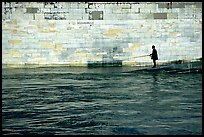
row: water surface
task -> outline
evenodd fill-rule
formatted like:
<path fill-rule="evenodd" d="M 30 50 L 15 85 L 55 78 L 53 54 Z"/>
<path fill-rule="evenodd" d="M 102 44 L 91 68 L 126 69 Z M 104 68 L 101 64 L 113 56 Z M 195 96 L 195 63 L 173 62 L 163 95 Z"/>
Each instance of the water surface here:
<path fill-rule="evenodd" d="M 138 135 L 202 135 L 202 74 L 198 73 L 190 73 L 182 74 L 176 73 L 172 74 L 157 72 L 154 73 L 148 72 L 123 73 L 128 69 L 123 67 L 95 68 L 80 68 L 75 67 L 67 68 L 61 68 L 13 69 L 6 68 L 2 70 L 2 130 L 4 135 L 11 135 L 15 134 L 26 135 L 77 135 L 77 134 L 84 135 L 127 135 L 131 134 Z"/>

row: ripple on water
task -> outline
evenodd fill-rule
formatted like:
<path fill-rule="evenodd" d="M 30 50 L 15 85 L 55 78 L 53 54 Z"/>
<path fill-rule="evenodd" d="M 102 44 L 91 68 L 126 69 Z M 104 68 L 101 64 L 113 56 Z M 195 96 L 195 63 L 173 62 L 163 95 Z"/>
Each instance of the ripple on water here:
<path fill-rule="evenodd" d="M 88 135 L 92 134 L 97 135 L 101 134 L 106 135 L 110 134 L 113 135 L 164 135 L 175 134 L 194 135 L 202 133 L 202 74 L 177 74 L 171 75 L 163 73 L 158 73 L 154 74 L 148 73 L 123 74 L 117 73 L 73 73 L 69 72 L 68 68 L 48 69 L 42 69 L 12 70 L 3 71 L 2 84 L 2 130 L 4 135 L 14 134 L 23 135 L 73 135 L 77 134 Z M 60 75 L 58 72 L 62 72 Z"/>

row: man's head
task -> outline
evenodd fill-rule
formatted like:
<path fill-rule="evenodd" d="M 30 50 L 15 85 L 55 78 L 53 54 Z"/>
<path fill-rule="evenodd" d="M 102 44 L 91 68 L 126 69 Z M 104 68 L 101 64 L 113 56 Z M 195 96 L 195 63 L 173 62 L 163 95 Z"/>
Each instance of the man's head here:
<path fill-rule="evenodd" d="M 155 46 L 153 44 L 152 49 L 155 49 Z"/>

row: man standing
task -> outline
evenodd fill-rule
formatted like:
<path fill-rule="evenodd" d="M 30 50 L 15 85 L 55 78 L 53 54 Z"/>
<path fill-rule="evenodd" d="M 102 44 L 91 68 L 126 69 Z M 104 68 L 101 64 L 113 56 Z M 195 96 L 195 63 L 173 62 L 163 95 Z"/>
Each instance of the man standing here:
<path fill-rule="evenodd" d="M 156 60 L 158 60 L 157 49 L 156 51 L 154 44 L 152 47 L 152 54 L 150 54 L 152 61 L 153 59 L 154 66 L 151 68 L 155 68 L 156 66 Z"/>

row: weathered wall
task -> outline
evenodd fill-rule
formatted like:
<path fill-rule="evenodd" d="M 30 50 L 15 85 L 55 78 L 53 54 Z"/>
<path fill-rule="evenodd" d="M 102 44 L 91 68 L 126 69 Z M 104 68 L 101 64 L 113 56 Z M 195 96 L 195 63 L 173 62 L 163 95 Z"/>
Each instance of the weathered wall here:
<path fill-rule="evenodd" d="M 108 3 L 100 2 L 96 3 L 90 2 L 87 3 L 69 2 L 2 2 L 2 64 L 13 64 L 17 65 L 24 64 L 60 64 L 86 66 L 91 63 L 98 62 L 102 63 L 111 62 L 115 62 L 124 65 L 146 65 L 152 62 L 149 57 L 132 58 L 138 56 L 146 55 L 151 53 L 151 46 L 154 44 L 158 50 L 159 58 L 158 62 L 163 62 L 182 59 L 192 59 L 202 57 L 202 3 L 195 2 L 187 3 L 182 2 L 164 3 L 149 2 L 131 3 L 127 3 L 123 2 L 119 3 L 114 2 Z"/>

